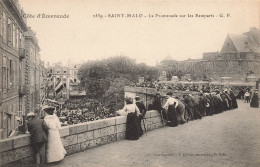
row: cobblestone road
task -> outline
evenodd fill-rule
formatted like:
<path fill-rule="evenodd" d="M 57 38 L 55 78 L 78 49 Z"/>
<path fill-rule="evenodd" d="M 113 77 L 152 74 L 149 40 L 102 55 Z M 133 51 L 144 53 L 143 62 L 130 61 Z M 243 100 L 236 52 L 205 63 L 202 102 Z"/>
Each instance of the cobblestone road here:
<path fill-rule="evenodd" d="M 166 127 L 151 131 L 146 134 L 137 141 L 127 141 L 125 140 L 106 145 L 83 152 L 68 156 L 62 161 L 56 164 L 52 164 L 48 166 L 62 166 L 66 167 L 87 166 L 95 166 L 99 167 L 104 166 L 153 166 L 198 167 L 208 166 L 217 167 L 236 166 L 247 167 L 260 167 L 260 110 L 251 108 L 250 109 L 249 105 L 239 101 L 239 109 L 229 111 L 209 117 L 205 117 L 201 120 L 192 121 L 187 124 L 181 125 L 177 127 Z"/>

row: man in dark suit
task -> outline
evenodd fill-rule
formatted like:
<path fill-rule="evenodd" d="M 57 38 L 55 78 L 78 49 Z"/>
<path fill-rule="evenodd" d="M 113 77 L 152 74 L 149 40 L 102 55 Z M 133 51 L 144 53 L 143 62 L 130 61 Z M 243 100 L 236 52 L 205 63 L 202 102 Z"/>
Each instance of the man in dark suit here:
<path fill-rule="evenodd" d="M 188 94 L 184 94 L 183 97 L 184 101 L 186 104 L 189 120 L 194 120 L 194 106 L 193 102 L 191 98 Z"/>
<path fill-rule="evenodd" d="M 47 137 L 46 133 L 48 133 L 48 127 L 44 121 L 45 120 L 36 118 L 34 113 L 32 112 L 31 112 L 27 114 L 28 121 L 27 123 L 28 131 L 30 132 L 31 138 L 31 143 L 33 150 L 34 154 L 34 159 L 36 164 L 44 164 L 46 160 L 45 157 L 45 146 L 47 141 Z"/>
<path fill-rule="evenodd" d="M 135 99 L 136 101 L 136 105 L 140 111 L 141 115 L 139 116 L 140 130 L 140 137 L 143 133 L 143 131 L 141 127 L 141 122 L 145 115 L 147 110 L 146 109 L 145 104 L 144 106 L 143 102 L 140 101 L 140 97 L 138 96 L 136 96 Z"/>

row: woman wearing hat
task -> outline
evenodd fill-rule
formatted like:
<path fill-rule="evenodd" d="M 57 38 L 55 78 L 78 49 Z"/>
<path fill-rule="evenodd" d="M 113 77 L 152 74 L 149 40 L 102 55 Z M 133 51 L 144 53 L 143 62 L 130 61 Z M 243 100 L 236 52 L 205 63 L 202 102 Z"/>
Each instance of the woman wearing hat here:
<path fill-rule="evenodd" d="M 178 107 L 179 103 L 176 99 L 171 96 L 174 95 L 170 92 L 169 92 L 165 95 L 167 95 L 167 100 L 163 107 L 165 110 L 166 112 L 167 110 L 168 123 L 167 123 L 168 125 L 173 127 L 178 125 L 177 114 L 176 108 Z"/>
<path fill-rule="evenodd" d="M 59 130 L 61 127 L 59 119 L 54 113 L 55 108 L 51 107 L 49 107 L 44 109 L 45 113 L 46 111 L 46 117 L 45 115 L 44 120 L 49 128 L 48 135 L 48 139 L 46 153 L 46 158 L 48 163 L 53 162 L 59 161 L 63 159 L 66 153 L 66 151 L 63 146 L 62 142 L 60 138 Z"/>

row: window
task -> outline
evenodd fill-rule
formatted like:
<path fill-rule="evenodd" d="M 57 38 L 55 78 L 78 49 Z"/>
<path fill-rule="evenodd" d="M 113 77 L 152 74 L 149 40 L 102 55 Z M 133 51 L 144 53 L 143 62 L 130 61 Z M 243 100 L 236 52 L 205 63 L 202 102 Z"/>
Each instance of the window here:
<path fill-rule="evenodd" d="M 3 54 L 3 88 L 6 89 L 7 87 L 7 71 L 6 62 L 6 58 Z"/>
<path fill-rule="evenodd" d="M 13 86 L 14 78 L 13 63 L 13 62 L 10 58 L 9 62 L 8 75 L 9 78 L 7 78 L 8 80 L 8 88 L 11 88 Z"/>
<path fill-rule="evenodd" d="M 16 27 L 15 22 L 13 22 L 12 27 L 12 43 L 13 45 L 12 46 L 14 50 L 16 47 L 16 38 L 15 40 L 16 36 Z"/>
<path fill-rule="evenodd" d="M 2 36 L 2 23 L 3 13 L 3 9 L 0 5 L 0 36 Z"/>
<path fill-rule="evenodd" d="M 3 41 L 6 42 L 7 34 L 6 20 L 6 15 L 4 11 L 3 12 L 2 25 L 2 33 L 4 41 L 3 39 Z"/>
<path fill-rule="evenodd" d="M 13 27 L 12 22 L 10 18 L 8 18 L 8 23 L 7 21 L 8 25 L 7 26 L 8 30 L 8 34 L 7 39 L 8 37 L 7 43 L 8 41 L 8 46 L 12 46 L 12 31 L 13 33 L 12 29 L 12 25 Z"/>
<path fill-rule="evenodd" d="M 22 32 L 20 32 L 19 37 L 19 43 L 20 43 L 19 47 L 22 48 L 23 48 L 23 44 L 22 37 L 23 36 Z"/>
<path fill-rule="evenodd" d="M 16 33 L 15 42 L 16 40 L 15 44 L 16 43 L 15 47 L 16 51 L 19 51 L 19 30 L 17 26 L 15 31 L 16 31 L 15 35 Z"/>
<path fill-rule="evenodd" d="M 245 48 L 248 48 L 248 42 L 245 42 Z"/>
<path fill-rule="evenodd" d="M 231 45 L 229 44 L 231 43 L 227 43 L 227 46 Z"/>
<path fill-rule="evenodd" d="M 18 84 L 18 65 L 17 61 L 14 61 L 13 74 L 14 72 L 13 83 L 13 84 L 15 88 Z"/>

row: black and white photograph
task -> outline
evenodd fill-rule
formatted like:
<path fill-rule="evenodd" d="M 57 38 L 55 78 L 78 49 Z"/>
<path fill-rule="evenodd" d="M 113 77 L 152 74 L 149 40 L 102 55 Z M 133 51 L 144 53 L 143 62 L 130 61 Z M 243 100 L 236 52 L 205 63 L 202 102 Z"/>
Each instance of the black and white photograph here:
<path fill-rule="evenodd" d="M 0 167 L 7 167 L 260 167 L 260 111 L 259 107 L 260 59 L 260 0 L 254 0 L 135 0 L 0 0 Z"/>

